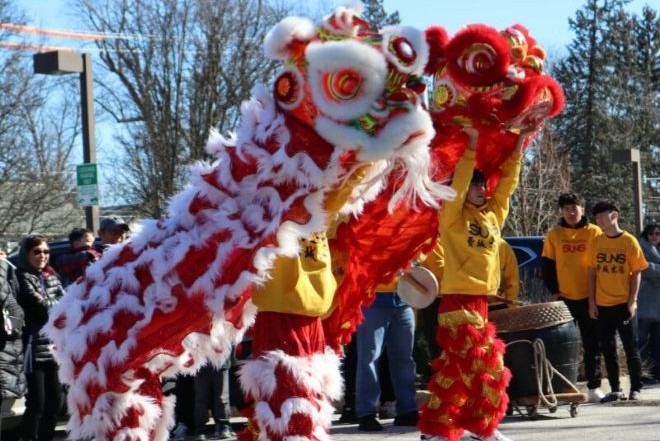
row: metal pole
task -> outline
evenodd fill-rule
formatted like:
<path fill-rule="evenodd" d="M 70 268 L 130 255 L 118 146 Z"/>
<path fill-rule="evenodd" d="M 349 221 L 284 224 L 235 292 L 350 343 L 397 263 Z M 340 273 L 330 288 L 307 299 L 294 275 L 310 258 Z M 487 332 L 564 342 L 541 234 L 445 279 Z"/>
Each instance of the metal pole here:
<path fill-rule="evenodd" d="M 635 225 L 636 233 L 639 237 L 643 229 L 642 210 L 642 179 L 640 155 L 638 149 L 632 149 L 631 151 L 633 158 L 632 164 L 633 172 L 633 189 L 635 213 Z"/>
<path fill-rule="evenodd" d="M 641 168 L 641 157 L 639 149 L 632 148 L 628 150 L 618 150 L 614 151 L 612 157 L 614 161 L 622 163 L 630 163 L 632 167 L 634 210 L 634 225 L 636 235 L 640 235 L 643 227 L 642 218 L 642 191 Z"/>
<path fill-rule="evenodd" d="M 81 98 L 82 122 L 83 160 L 84 163 L 96 163 L 95 134 L 93 88 L 92 58 L 90 54 L 81 54 L 83 64 L 83 68 L 80 74 Z M 98 206 L 88 206 L 84 208 L 85 213 L 86 227 L 96 234 L 99 227 L 99 211 Z"/>

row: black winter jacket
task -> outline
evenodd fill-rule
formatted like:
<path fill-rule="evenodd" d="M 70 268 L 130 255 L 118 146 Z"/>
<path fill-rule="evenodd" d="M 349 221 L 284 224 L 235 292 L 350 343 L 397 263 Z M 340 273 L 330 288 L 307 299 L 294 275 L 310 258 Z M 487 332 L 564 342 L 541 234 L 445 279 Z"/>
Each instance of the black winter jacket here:
<path fill-rule="evenodd" d="M 25 323 L 24 342 L 26 346 L 26 357 L 30 363 L 50 361 L 54 360 L 51 350 L 52 342 L 40 332 L 48 319 L 49 310 L 58 302 L 64 294 L 64 290 L 58 276 L 51 267 L 47 267 L 42 271 L 37 271 L 20 266 L 17 273 L 20 288 L 18 300 L 24 311 L 26 324 Z M 30 365 L 28 362 L 28 370 Z"/>
<path fill-rule="evenodd" d="M 0 334 L 0 392 L 2 400 L 13 398 L 21 398 L 26 392 L 26 384 L 24 372 L 24 357 L 23 352 L 22 329 L 20 333 L 8 337 L 4 333 Z M 18 291 L 18 283 L 14 269 L 6 260 L 0 258 L 0 306 L 6 306 L 11 316 L 24 319 L 23 309 L 19 305 L 16 298 Z"/>

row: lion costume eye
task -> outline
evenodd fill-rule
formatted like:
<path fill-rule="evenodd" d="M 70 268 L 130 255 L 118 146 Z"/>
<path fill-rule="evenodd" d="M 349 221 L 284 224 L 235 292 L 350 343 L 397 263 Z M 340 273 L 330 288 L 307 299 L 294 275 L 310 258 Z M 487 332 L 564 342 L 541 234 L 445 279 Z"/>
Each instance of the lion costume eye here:
<path fill-rule="evenodd" d="M 323 74 L 324 80 L 325 95 L 329 99 L 334 99 L 335 102 L 348 101 L 356 97 L 359 93 L 362 82 L 361 74 L 353 69 L 345 69 L 340 71 L 325 73 Z"/>
<path fill-rule="evenodd" d="M 281 107 L 287 110 L 293 110 L 301 103 L 304 95 L 302 90 L 303 80 L 301 73 L 294 69 L 290 68 L 282 71 L 274 83 L 274 95 Z"/>
<path fill-rule="evenodd" d="M 396 55 L 398 59 L 402 64 L 406 66 L 410 66 L 416 59 L 416 52 L 413 46 L 406 39 L 402 37 L 391 39 L 389 47 L 390 52 Z"/>
<path fill-rule="evenodd" d="M 349 121 L 357 119 L 369 112 L 372 105 L 383 95 L 387 76 L 387 63 L 381 53 L 375 47 L 352 40 L 318 43 L 310 43 L 306 49 L 305 54 L 308 64 L 308 80 L 312 97 L 320 112 L 337 121 Z"/>
<path fill-rule="evenodd" d="M 398 72 L 404 74 L 421 75 L 428 57 L 429 49 L 422 32 L 414 28 L 406 26 L 398 27 L 387 27 L 382 30 L 382 34 L 384 51 L 387 60 L 395 66 Z"/>

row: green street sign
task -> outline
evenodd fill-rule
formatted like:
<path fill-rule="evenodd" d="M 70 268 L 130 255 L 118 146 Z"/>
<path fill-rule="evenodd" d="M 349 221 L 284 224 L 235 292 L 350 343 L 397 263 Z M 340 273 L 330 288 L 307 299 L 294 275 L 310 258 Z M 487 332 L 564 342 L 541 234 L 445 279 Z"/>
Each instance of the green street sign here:
<path fill-rule="evenodd" d="M 97 173 L 97 164 L 92 163 L 83 164 L 77 165 L 76 173 L 77 189 L 77 200 L 79 206 L 90 206 L 99 205 L 99 197 Z"/>
<path fill-rule="evenodd" d="M 77 183 L 78 186 L 89 185 L 98 185 L 97 174 L 97 164 L 93 163 L 87 163 L 83 164 L 77 165 L 76 173 Z"/>

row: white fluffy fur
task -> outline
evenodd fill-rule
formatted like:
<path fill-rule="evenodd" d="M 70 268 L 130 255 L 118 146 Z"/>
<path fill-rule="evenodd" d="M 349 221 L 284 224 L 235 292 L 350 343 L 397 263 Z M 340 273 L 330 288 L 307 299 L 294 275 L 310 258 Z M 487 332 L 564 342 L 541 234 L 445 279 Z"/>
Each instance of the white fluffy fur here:
<path fill-rule="evenodd" d="M 330 424 L 334 409 L 331 402 L 341 397 L 342 381 L 339 371 L 339 360 L 336 354 L 328 349 L 324 354 L 317 354 L 307 357 L 296 357 L 287 355 L 280 351 L 272 351 L 257 359 L 245 362 L 241 369 L 240 376 L 241 384 L 245 392 L 257 398 L 255 409 L 255 419 L 260 429 L 260 439 L 266 440 L 266 429 L 281 434 L 285 433 L 291 416 L 295 413 L 304 413 L 311 417 L 315 427 L 314 433 L 322 439 L 329 439 L 325 430 Z M 278 382 L 275 373 L 275 368 L 279 365 L 285 366 L 287 372 L 311 393 L 326 397 L 321 401 L 311 401 L 302 397 L 293 397 L 284 401 L 281 407 L 275 410 L 281 414 L 277 418 L 273 410 L 266 401 L 275 393 Z"/>
<path fill-rule="evenodd" d="M 322 25 L 324 28 L 334 34 L 342 35 L 346 37 L 353 37 L 357 35 L 358 28 L 353 23 L 354 18 L 358 18 L 362 12 L 363 6 L 361 2 L 357 1 L 353 1 L 350 6 L 340 6 L 336 8 L 334 13 L 335 19 L 334 26 L 331 26 L 328 19 L 330 17 L 326 17 Z"/>
<path fill-rule="evenodd" d="M 377 136 L 369 136 L 365 133 L 352 127 L 340 124 L 328 118 L 318 117 L 315 122 L 318 133 L 333 144 L 347 148 L 360 148 L 358 157 L 360 161 L 375 161 L 383 157 L 388 157 L 390 162 L 402 165 L 401 170 L 406 170 L 403 180 L 403 184 L 389 204 L 391 209 L 406 196 L 427 205 L 436 206 L 438 200 L 451 200 L 456 195 L 450 187 L 435 182 L 430 179 L 430 171 L 431 162 L 427 146 L 431 140 L 434 133 L 431 120 L 428 114 L 420 112 L 410 112 L 394 118 Z M 384 154 L 393 145 L 398 145 L 397 149 Z"/>
<path fill-rule="evenodd" d="M 387 77 L 387 65 L 383 56 L 377 49 L 362 43 L 352 40 L 322 43 L 310 43 L 306 50 L 306 57 L 309 62 L 309 80 L 313 99 L 321 111 L 333 119 L 345 121 L 354 119 L 368 112 L 371 106 L 382 93 Z M 323 74 L 336 72 L 347 69 L 357 72 L 361 75 L 361 82 L 357 96 L 348 101 L 337 101 L 328 96 L 324 90 Z"/>
<path fill-rule="evenodd" d="M 288 48 L 292 41 L 297 40 L 304 41 L 308 41 L 317 33 L 314 24 L 306 18 L 296 17 L 287 17 L 277 24 L 267 33 L 264 43 L 264 51 L 266 56 L 274 60 L 285 60 L 289 54 Z"/>
<path fill-rule="evenodd" d="M 183 371 L 193 372 L 208 359 L 220 364 L 227 356 L 229 348 L 241 339 L 245 328 L 237 329 L 223 318 L 224 300 L 234 298 L 251 285 L 265 280 L 276 255 L 295 255 L 298 251 L 298 239 L 323 228 L 325 215 L 322 209 L 323 194 L 321 189 L 339 180 L 339 170 L 336 165 L 325 171 L 319 170 L 313 161 L 298 160 L 293 168 L 287 163 L 292 159 L 282 154 L 266 156 L 263 149 L 253 144 L 252 139 L 272 135 L 283 142 L 290 139 L 282 117 L 276 113 L 272 99 L 263 88 L 255 88 L 255 99 L 242 107 L 244 118 L 236 140 L 228 141 L 214 133 L 207 148 L 220 158 L 214 165 L 200 164 L 192 168 L 190 187 L 172 200 L 169 209 L 171 217 L 159 222 L 145 222 L 140 232 L 123 245 L 109 249 L 101 260 L 87 270 L 87 280 L 96 285 L 89 291 L 84 283 L 72 285 L 67 294 L 53 310 L 46 330 L 55 343 L 62 381 L 72 386 L 69 396 L 70 409 L 92 405 L 95 410 L 81 422 L 72 417 L 69 427 L 81 436 L 94 436 L 92 428 L 102 423 L 102 400 L 89 404 L 87 385 L 93 382 L 104 388 L 110 367 L 120 365 L 133 356 L 132 351 L 138 343 L 135 339 L 141 329 L 148 326 L 156 309 L 168 312 L 176 308 L 176 298 L 171 295 L 171 287 L 180 282 L 174 268 L 184 258 L 192 247 L 207 242 L 220 226 L 232 231 L 232 240 L 218 244 L 217 256 L 203 276 L 196 280 L 188 292 L 205 292 L 208 311 L 216 311 L 210 335 L 190 334 L 182 343 L 184 350 L 179 356 L 162 354 L 150 360 L 147 366 L 157 372 L 172 373 Z M 221 273 L 228 253 L 237 247 L 252 248 L 246 227 L 265 235 L 277 232 L 278 246 L 257 251 L 255 259 L 256 273 L 242 272 L 234 285 L 214 289 L 214 279 Z M 309 224 L 279 223 L 281 213 L 289 207 L 293 199 L 282 201 L 277 193 L 267 189 L 257 190 L 257 182 L 273 178 L 301 183 L 300 194 L 309 194 L 304 203 L 312 216 Z M 98 335 L 113 328 L 115 315 L 124 309 L 145 316 L 134 323 L 125 340 L 107 343 L 97 360 L 87 365 L 75 376 L 75 363 L 82 358 Z M 240 182 L 233 182 L 226 149 L 238 144 L 237 152 L 261 159 L 260 175 Z M 155 282 L 143 292 L 143 305 L 135 295 L 120 295 L 116 302 L 112 302 L 109 294 L 114 288 L 130 294 L 141 288 L 133 270 L 142 265 L 149 267 Z M 202 218 L 188 214 L 189 201 L 200 193 L 217 208 Z M 138 253 L 137 259 L 129 264 L 104 270 L 105 266 L 116 259 L 124 246 L 129 245 Z M 215 172 L 230 195 L 207 184 L 200 176 Z M 85 312 L 93 304 L 101 310 L 87 324 L 81 321 Z M 249 305 L 243 312 L 244 326 L 250 326 L 256 309 Z M 63 329 L 55 327 L 53 321 L 62 315 L 67 317 Z M 145 428 L 152 429 L 158 418 L 144 418 Z M 280 164 L 282 176 L 273 176 L 272 168 Z M 125 373 L 125 381 L 132 381 L 129 373 Z M 239 219 L 229 219 L 238 213 Z M 135 392 L 133 399 L 140 398 Z"/>

